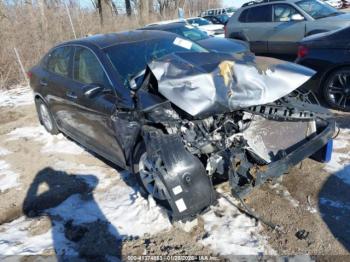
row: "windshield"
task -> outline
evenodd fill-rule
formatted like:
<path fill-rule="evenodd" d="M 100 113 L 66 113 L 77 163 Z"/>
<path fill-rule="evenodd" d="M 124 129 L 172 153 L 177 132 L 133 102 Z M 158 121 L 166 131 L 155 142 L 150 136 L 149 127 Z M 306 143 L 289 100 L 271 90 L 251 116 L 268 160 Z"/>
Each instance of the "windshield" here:
<path fill-rule="evenodd" d="M 219 15 L 215 17 L 221 21 L 221 23 L 225 24 L 227 21 L 228 23 L 229 17 L 228 15 Z"/>
<path fill-rule="evenodd" d="M 190 40 L 195 42 L 198 41 L 209 38 L 208 34 L 207 33 L 196 28 L 192 26 L 188 25 L 185 26 L 176 28 L 173 28 L 166 30 L 168 31 L 180 35 Z"/>
<path fill-rule="evenodd" d="M 179 52 L 208 52 L 207 50 L 196 44 L 188 40 L 174 36 L 175 37 L 163 38 L 157 38 L 146 40 L 142 40 L 118 44 L 105 49 L 106 54 L 121 77 L 125 87 L 129 87 L 129 80 L 139 74 L 142 70 L 146 69 L 146 65 L 152 61 L 170 53 Z"/>
<path fill-rule="evenodd" d="M 341 14 L 341 12 L 327 4 L 321 1 L 317 0 L 305 0 L 295 3 L 312 17 L 315 19 L 319 19 L 322 18 L 336 15 Z"/>
<path fill-rule="evenodd" d="M 193 25 L 194 24 L 198 24 L 200 26 L 208 25 L 212 24 L 212 23 L 205 19 L 201 18 L 197 18 L 193 19 L 189 19 L 186 21 Z"/>

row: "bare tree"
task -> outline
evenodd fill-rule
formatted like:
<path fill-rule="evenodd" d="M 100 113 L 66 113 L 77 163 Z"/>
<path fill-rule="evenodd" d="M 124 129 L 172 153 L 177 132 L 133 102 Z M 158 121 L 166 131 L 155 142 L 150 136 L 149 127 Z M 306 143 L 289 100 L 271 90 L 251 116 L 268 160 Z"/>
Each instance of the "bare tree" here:
<path fill-rule="evenodd" d="M 126 12 L 128 16 L 131 16 L 132 12 L 131 4 L 130 0 L 125 0 L 125 6 Z"/>

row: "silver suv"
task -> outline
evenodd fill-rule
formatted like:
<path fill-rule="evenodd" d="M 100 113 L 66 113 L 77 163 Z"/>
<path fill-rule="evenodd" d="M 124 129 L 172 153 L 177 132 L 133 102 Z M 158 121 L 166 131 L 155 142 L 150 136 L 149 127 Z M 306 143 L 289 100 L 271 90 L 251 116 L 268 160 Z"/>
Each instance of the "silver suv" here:
<path fill-rule="evenodd" d="M 252 52 L 259 53 L 284 54 L 296 55 L 297 51 L 298 43 L 303 37 L 313 34 L 332 30 L 350 26 L 350 13 L 341 12 L 322 1 L 316 0 L 266 0 L 258 2 L 250 2 L 245 4 L 231 17 L 226 26 L 225 33 L 226 37 L 240 40 L 249 41 Z"/>

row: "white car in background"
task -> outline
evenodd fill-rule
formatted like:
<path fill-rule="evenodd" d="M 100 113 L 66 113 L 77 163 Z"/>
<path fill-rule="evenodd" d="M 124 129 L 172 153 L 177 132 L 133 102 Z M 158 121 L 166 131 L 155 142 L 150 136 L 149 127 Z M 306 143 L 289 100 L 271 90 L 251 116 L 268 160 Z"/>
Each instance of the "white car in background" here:
<path fill-rule="evenodd" d="M 343 7 L 343 2 L 340 0 L 325 0 L 325 2 L 335 8 L 340 9 Z"/>
<path fill-rule="evenodd" d="M 205 31 L 208 35 L 212 35 L 216 37 L 224 37 L 224 25 L 218 24 L 214 24 L 207 20 L 203 18 L 199 17 L 193 17 L 195 18 L 190 18 L 186 19 L 187 22 L 193 26 L 197 27 L 198 28 L 203 31 Z"/>

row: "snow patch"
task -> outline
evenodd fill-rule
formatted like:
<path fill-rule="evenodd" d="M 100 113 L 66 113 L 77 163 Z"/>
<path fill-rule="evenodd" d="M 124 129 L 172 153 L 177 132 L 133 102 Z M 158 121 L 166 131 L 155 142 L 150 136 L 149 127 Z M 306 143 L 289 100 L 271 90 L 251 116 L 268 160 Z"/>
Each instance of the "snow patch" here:
<path fill-rule="evenodd" d="M 331 161 L 325 166 L 325 168 L 328 172 L 333 173 L 333 174 L 344 182 L 350 185 L 350 155 L 349 153 L 345 153 L 337 152 L 337 150 L 346 148 L 349 146 L 350 142 L 350 131 L 342 129 L 338 136 L 334 141 L 334 148 Z"/>
<path fill-rule="evenodd" d="M 256 255 L 260 254 L 273 253 L 274 251 L 269 248 L 266 240 L 258 233 L 262 229 L 260 224 L 242 213 L 228 202 L 225 198 L 220 198 L 218 201 L 218 206 L 214 207 L 207 213 L 202 216 L 204 221 L 204 228 L 209 236 L 199 241 L 204 245 L 205 245 L 225 256 L 234 255 Z M 233 203 L 234 201 L 233 197 L 228 197 Z"/>
<path fill-rule="evenodd" d="M 29 219 L 22 217 L 9 223 L 0 226 L 1 237 L 0 242 L 0 256 L 23 255 L 32 255 L 43 254 L 45 250 L 51 248 L 53 244 L 52 236 L 50 231 L 46 232 L 45 234 L 33 236 L 28 233 L 29 228 L 31 223 L 34 219 Z"/>
<path fill-rule="evenodd" d="M 104 221 L 110 223 L 109 230 L 116 238 L 120 239 L 126 236 L 141 236 L 147 233 L 151 235 L 155 234 L 163 230 L 170 229 L 171 225 L 165 210 L 157 206 L 153 198 L 145 199 L 136 190 L 121 180 L 107 189 L 101 190 L 99 183 L 90 198 L 79 194 L 72 195 L 56 207 L 46 210 L 52 222 L 53 226 L 48 232 L 41 235 L 33 236 L 29 235 L 29 227 L 30 223 L 34 219 L 26 219 L 22 217 L 10 223 L 4 224 L 0 226 L 1 237 L 0 244 L 0 255 L 38 255 L 50 248 L 54 248 L 59 255 L 77 255 L 73 243 L 66 239 L 64 232 L 64 226 L 67 221 L 72 220 L 75 225 L 98 221 Z M 84 169 L 85 167 L 67 163 L 68 168 L 79 168 Z M 92 173 L 99 177 L 103 176 L 102 171 L 100 174 Z M 88 176 L 86 176 L 87 181 L 93 183 L 93 181 L 88 181 Z M 57 165 L 63 165 L 63 162 Z M 84 178 L 84 174 L 80 177 Z"/>
<path fill-rule="evenodd" d="M 345 209 L 350 210 L 350 206 L 340 201 L 336 201 L 326 198 L 320 198 L 320 203 L 321 205 L 325 205 L 333 207 L 339 209 Z"/>
<path fill-rule="evenodd" d="M 4 156 L 12 153 L 12 152 L 4 148 L 1 148 L 0 146 L 0 156 Z"/>
<path fill-rule="evenodd" d="M 48 133 L 43 126 L 32 126 L 30 127 L 25 127 L 17 128 L 9 133 L 8 132 L 9 139 L 8 137 L 7 141 L 13 141 L 23 138 L 28 139 L 32 139 L 45 145 L 41 149 L 41 153 L 61 153 L 66 154 L 79 155 L 87 152 L 80 146 L 74 142 L 69 140 L 65 136 L 61 134 L 54 136 Z"/>
<path fill-rule="evenodd" d="M 4 160 L 0 160 L 0 192 L 5 190 L 11 188 L 18 186 L 18 174 L 17 174 L 10 169 L 10 165 L 5 161 Z"/>
<path fill-rule="evenodd" d="M 0 92 L 0 108 L 3 107 L 13 107 L 29 105 L 34 103 L 33 93 L 29 86 L 17 86 L 14 88 L 9 90 L 5 90 Z"/>

